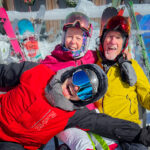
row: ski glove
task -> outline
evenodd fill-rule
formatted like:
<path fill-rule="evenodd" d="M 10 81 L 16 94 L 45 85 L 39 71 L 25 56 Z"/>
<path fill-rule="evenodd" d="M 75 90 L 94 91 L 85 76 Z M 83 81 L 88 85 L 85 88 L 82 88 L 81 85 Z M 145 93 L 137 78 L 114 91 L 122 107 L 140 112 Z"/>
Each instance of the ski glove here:
<path fill-rule="evenodd" d="M 134 86 L 137 80 L 137 77 L 133 67 L 132 68 L 132 64 L 131 61 L 127 60 L 124 59 L 126 58 L 120 57 L 118 60 L 119 65 L 121 74 L 121 77 L 123 81 L 128 83 L 130 86 Z"/>
<path fill-rule="evenodd" d="M 146 127 L 142 129 L 141 128 L 141 132 L 139 136 L 139 142 L 145 145 L 146 146 L 150 146 L 150 126 L 148 126 Z"/>

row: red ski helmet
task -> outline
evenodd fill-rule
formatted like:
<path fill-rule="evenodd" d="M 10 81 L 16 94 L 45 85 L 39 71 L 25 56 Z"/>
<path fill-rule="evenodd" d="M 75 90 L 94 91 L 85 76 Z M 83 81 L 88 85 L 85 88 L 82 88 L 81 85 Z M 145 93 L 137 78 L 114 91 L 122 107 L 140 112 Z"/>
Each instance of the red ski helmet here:
<path fill-rule="evenodd" d="M 128 44 L 128 41 L 130 33 L 130 25 L 128 19 L 122 16 L 115 16 L 111 18 L 108 22 L 104 28 L 103 33 L 102 31 L 102 35 L 100 39 L 100 43 L 101 43 L 99 48 L 101 52 L 102 50 L 103 52 L 103 44 L 106 34 L 110 31 L 116 31 L 120 32 L 123 37 L 125 37 L 125 40 L 123 45 L 122 52 L 124 51 Z"/>
<path fill-rule="evenodd" d="M 63 27 L 63 31 L 66 31 L 68 28 L 73 27 L 78 27 L 82 30 L 86 32 L 89 37 L 91 37 L 93 28 L 92 29 L 92 24 L 90 22 L 89 18 L 84 14 L 80 12 L 73 12 L 67 16 L 66 19 L 65 23 Z"/>

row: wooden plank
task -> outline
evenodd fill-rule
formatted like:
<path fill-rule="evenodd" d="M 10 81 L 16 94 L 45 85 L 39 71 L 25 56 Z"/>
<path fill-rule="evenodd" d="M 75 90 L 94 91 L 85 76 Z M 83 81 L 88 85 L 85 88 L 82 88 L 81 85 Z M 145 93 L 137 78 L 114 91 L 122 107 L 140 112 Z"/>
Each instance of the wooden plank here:
<path fill-rule="evenodd" d="M 106 0 L 93 0 L 93 3 L 98 6 L 101 5 L 105 5 L 106 4 Z"/>
<path fill-rule="evenodd" d="M 14 9 L 14 0 L 6 0 L 3 2 L 7 5 L 7 9 L 13 11 Z"/>
<path fill-rule="evenodd" d="M 59 29 L 60 31 L 60 21 L 59 20 L 55 21 L 56 20 L 52 20 L 50 21 L 46 21 L 46 31 L 49 32 L 51 28 L 52 30 L 53 28 L 53 34 L 49 36 L 49 41 L 53 41 L 58 31 Z M 46 0 L 46 6 L 47 10 L 50 10 L 58 8 L 57 1 L 58 0 Z"/>

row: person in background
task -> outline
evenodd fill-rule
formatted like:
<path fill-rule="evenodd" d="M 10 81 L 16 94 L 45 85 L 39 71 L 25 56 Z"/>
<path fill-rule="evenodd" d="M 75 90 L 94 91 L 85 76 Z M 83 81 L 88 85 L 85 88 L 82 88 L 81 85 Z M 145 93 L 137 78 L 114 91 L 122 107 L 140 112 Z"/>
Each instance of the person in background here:
<path fill-rule="evenodd" d="M 78 67 L 74 67 L 66 68 L 57 72 L 57 74 L 45 65 L 39 64 L 24 62 L 18 64 L 14 63 L 8 65 L 0 64 L 0 87 L 14 87 L 9 92 L 0 95 L 0 124 L 1 122 L 0 131 L 0 150 L 25 150 L 23 149 L 35 150 L 41 146 L 41 144 L 45 144 L 55 135 L 66 128 L 77 126 L 83 129 L 88 129 L 95 133 L 118 140 L 132 142 L 132 141 L 139 142 L 150 145 L 150 127 L 148 126 L 144 129 L 140 128 L 137 124 L 127 121 L 110 117 L 104 114 L 99 113 L 99 114 L 82 107 L 97 100 L 104 95 L 107 90 L 107 76 L 98 65 L 92 64 L 82 65 Z"/>

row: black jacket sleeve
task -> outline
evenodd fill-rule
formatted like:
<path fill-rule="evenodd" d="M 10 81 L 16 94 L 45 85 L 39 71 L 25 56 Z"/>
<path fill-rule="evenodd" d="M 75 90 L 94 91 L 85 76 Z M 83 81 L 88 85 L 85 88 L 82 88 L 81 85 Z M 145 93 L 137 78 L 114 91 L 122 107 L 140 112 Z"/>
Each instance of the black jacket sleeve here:
<path fill-rule="evenodd" d="M 105 137 L 121 141 L 132 142 L 136 142 L 137 138 L 139 135 L 141 131 L 141 128 L 136 124 L 128 121 L 110 117 L 111 116 L 106 115 L 102 113 L 96 113 L 93 111 L 89 111 L 87 108 L 81 110 L 77 110 L 74 116 L 70 118 L 66 128 L 78 126 L 77 127 L 84 129 L 88 129 L 92 132 L 100 135 Z"/>
<path fill-rule="evenodd" d="M 38 65 L 38 63 L 30 62 L 23 62 L 21 63 L 11 63 L 7 65 L 5 64 L 0 64 L 0 86 L 1 88 L 12 87 L 18 84 L 19 82 L 20 77 L 23 72 L 34 67 L 34 66 Z"/>

